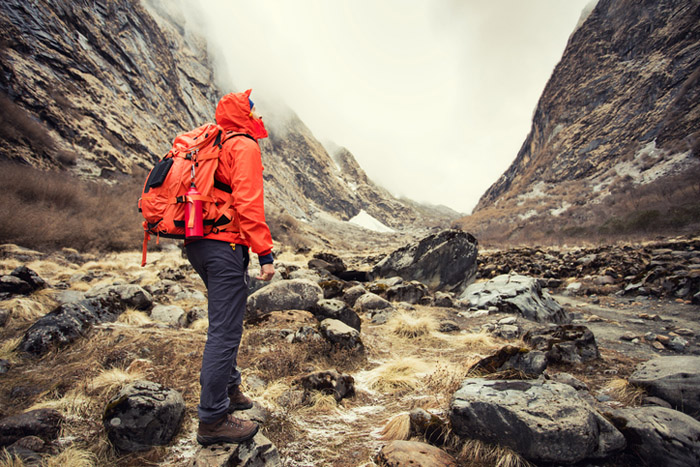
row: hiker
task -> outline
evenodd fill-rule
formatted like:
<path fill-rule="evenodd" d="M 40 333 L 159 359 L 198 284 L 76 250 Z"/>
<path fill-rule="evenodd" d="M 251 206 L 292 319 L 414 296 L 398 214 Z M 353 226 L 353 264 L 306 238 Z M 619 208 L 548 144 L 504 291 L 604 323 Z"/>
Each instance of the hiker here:
<path fill-rule="evenodd" d="M 256 279 L 270 281 L 274 275 L 271 233 L 265 221 L 261 152 L 256 140 L 267 137 L 262 118 L 257 112 L 249 91 L 227 94 L 219 102 L 216 109 L 216 121 L 223 129 L 247 134 L 253 138 L 239 137 L 226 140 L 222 147 L 215 178 L 233 188 L 233 222 L 197 240 L 186 240 L 185 245 L 188 259 L 203 281 L 208 291 L 208 313 L 209 325 L 200 374 L 201 394 L 198 409 L 199 425 L 196 439 L 202 446 L 219 442 L 238 443 L 252 438 L 258 432 L 258 425 L 254 422 L 233 417 L 232 411 L 251 409 L 254 403 L 240 389 L 241 375 L 235 364 L 243 330 L 243 321 L 247 297 L 248 248 L 258 255 L 261 270 Z"/>

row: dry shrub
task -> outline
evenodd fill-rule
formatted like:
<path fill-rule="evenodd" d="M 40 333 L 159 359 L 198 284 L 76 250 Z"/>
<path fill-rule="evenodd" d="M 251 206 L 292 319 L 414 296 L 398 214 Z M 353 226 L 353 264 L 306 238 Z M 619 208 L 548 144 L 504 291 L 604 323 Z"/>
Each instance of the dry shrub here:
<path fill-rule="evenodd" d="M 133 309 L 128 309 L 118 317 L 117 321 L 124 324 L 137 327 L 141 326 L 145 326 L 154 324 L 154 321 L 144 312 Z"/>
<path fill-rule="evenodd" d="M 325 394 L 319 391 L 314 391 L 310 396 L 309 405 L 302 409 L 302 413 L 311 414 L 330 413 L 338 411 L 338 406 L 337 402 L 332 394 Z"/>
<path fill-rule="evenodd" d="M 411 430 L 411 426 L 410 415 L 407 413 L 403 413 L 392 418 L 383 428 L 380 433 L 380 439 L 388 441 L 393 440 L 407 440 L 410 438 Z"/>
<path fill-rule="evenodd" d="M 460 347 L 469 352 L 481 353 L 486 352 L 499 347 L 498 344 L 491 334 L 485 332 L 459 334 L 455 336 L 449 336 L 449 341 L 455 346 Z"/>
<path fill-rule="evenodd" d="M 74 248 L 81 251 L 95 250 L 102 251 L 120 251 L 138 248 L 142 241 L 141 217 L 135 208 L 142 181 L 134 177 L 126 178 L 111 186 L 102 183 L 79 180 L 65 172 L 44 171 L 11 163 L 3 163 L 0 167 L 0 182 L 5 189 L 3 202 L 0 206 L 0 243 L 12 243 L 42 251 L 56 250 L 62 247 Z"/>
<path fill-rule="evenodd" d="M 396 394 L 403 393 L 415 390 L 422 386 L 423 376 L 428 371 L 428 364 L 421 360 L 411 357 L 390 361 L 372 370 L 368 374 L 367 386 L 371 389 L 386 394 Z"/>
<path fill-rule="evenodd" d="M 398 336 L 411 339 L 430 335 L 438 330 L 438 324 L 436 319 L 433 315 L 425 314 L 418 315 L 408 312 L 402 311 L 394 314 L 390 320 L 386 324 L 388 330 Z"/>
<path fill-rule="evenodd" d="M 0 467 L 25 467 L 26 464 L 23 461 L 19 456 L 15 456 L 14 454 L 10 452 L 4 447 L 0 453 Z"/>
<path fill-rule="evenodd" d="M 618 378 L 609 382 L 604 389 L 611 397 L 627 406 L 639 406 L 647 392 L 644 389 L 630 384 L 626 379 Z"/>
<path fill-rule="evenodd" d="M 465 370 L 466 366 L 461 362 L 457 364 L 447 363 L 439 363 L 434 372 L 429 375 L 425 382 L 427 387 L 433 392 L 452 395 L 461 387 L 465 377 Z"/>
<path fill-rule="evenodd" d="M 69 447 L 57 455 L 46 458 L 44 463 L 44 467 L 93 467 L 97 462 L 96 456 L 91 452 L 72 447 Z"/>

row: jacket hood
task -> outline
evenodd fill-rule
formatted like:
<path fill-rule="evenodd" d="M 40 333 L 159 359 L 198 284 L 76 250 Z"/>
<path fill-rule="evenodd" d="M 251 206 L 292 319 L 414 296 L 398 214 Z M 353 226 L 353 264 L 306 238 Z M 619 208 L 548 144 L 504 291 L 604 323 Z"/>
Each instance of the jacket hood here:
<path fill-rule="evenodd" d="M 252 91 L 250 88 L 249 90 L 238 93 L 231 93 L 227 94 L 221 98 L 216 108 L 215 117 L 217 123 L 226 130 L 230 130 L 250 134 L 257 138 L 256 134 L 261 123 L 260 121 L 253 118 L 251 113 L 249 97 Z"/>

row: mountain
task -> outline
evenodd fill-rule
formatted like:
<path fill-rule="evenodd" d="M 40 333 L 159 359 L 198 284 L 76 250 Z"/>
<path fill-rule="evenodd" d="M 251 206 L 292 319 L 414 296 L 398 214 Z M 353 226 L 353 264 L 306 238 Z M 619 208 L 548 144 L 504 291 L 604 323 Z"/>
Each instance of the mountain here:
<path fill-rule="evenodd" d="M 534 113 L 531 130 L 511 166 L 483 195 L 471 216 L 457 222 L 480 237 L 508 241 L 541 240 L 546 237 L 571 234 L 581 237 L 663 229 L 682 229 L 697 224 L 700 214 L 698 191 L 700 143 L 700 3 L 694 0 L 600 0 L 571 36 L 564 53 L 545 88 Z"/>
<path fill-rule="evenodd" d="M 127 177 L 140 177 L 168 150 L 175 135 L 212 120 L 217 100 L 226 92 L 215 84 L 223 80 L 214 73 L 207 42 L 191 28 L 176 3 L 158 0 L 99 0 L 88 2 L 61 0 L 40 0 L 31 4 L 20 0 L 7 0 L 0 4 L 0 69 L 3 79 L 0 85 L 0 103 L 3 107 L 3 127 L 0 131 L 0 159 L 14 160 L 44 169 L 59 170 L 84 178 L 114 183 Z M 364 211 L 390 227 L 401 230 L 448 224 L 458 213 L 441 209 L 435 210 L 396 198 L 370 180 L 347 149 L 330 155 L 305 124 L 289 109 L 274 109 L 279 118 L 268 122 L 270 138 L 261 141 L 268 203 L 275 212 L 285 212 L 297 219 L 312 222 L 319 217 L 347 221 Z"/>

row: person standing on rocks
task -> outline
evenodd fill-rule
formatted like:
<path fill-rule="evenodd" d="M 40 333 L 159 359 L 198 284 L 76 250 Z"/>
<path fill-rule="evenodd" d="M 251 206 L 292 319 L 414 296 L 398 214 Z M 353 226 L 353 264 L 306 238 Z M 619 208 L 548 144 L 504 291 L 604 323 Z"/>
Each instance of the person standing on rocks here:
<path fill-rule="evenodd" d="M 185 245 L 188 259 L 203 281 L 208 291 L 208 313 L 209 325 L 200 374 L 201 393 L 198 408 L 199 424 L 196 439 L 202 446 L 220 442 L 236 443 L 248 440 L 256 434 L 259 427 L 253 421 L 239 419 L 230 414 L 234 411 L 251 409 L 254 403 L 240 389 L 241 375 L 236 366 L 237 355 L 243 331 L 243 321 L 247 297 L 246 271 L 249 260 L 248 248 L 258 255 L 261 270 L 257 279 L 268 281 L 274 276 L 271 233 L 265 221 L 261 152 L 257 140 L 267 137 L 267 131 L 250 97 L 251 90 L 227 94 L 219 102 L 216 109 L 216 121 L 224 130 L 244 133 L 252 137 L 234 137 L 226 140 L 222 147 L 214 179 L 232 187 L 232 222 L 198 240 L 186 241 Z"/>

